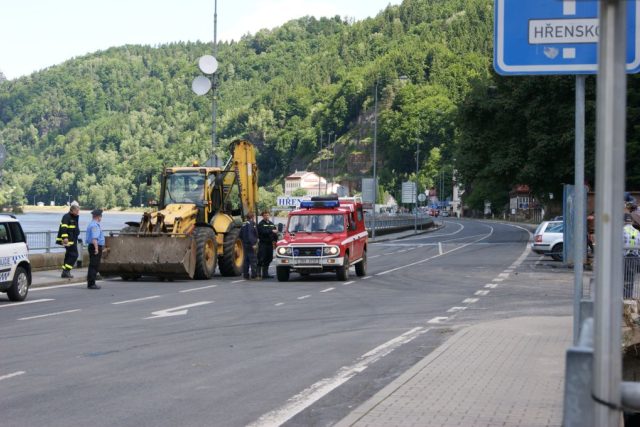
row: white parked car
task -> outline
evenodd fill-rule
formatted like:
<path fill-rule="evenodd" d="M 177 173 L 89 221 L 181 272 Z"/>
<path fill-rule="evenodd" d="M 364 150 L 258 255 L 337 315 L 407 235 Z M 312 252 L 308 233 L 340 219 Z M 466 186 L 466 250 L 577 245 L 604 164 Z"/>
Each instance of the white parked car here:
<path fill-rule="evenodd" d="M 26 298 L 31 282 L 31 267 L 28 255 L 28 248 L 25 235 L 19 222 L 14 215 L 0 214 L 0 292 L 6 293 L 11 301 L 22 301 Z"/>
<path fill-rule="evenodd" d="M 537 228 L 534 234 L 533 242 L 531 245 L 531 249 L 536 253 L 550 256 L 557 261 L 562 261 L 563 257 L 563 221 L 543 221 Z"/>

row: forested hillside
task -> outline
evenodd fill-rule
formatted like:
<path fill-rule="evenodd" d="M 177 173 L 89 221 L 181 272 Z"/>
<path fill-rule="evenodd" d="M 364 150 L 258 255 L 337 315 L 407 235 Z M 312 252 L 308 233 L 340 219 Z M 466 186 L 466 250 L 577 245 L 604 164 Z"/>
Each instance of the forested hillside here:
<path fill-rule="evenodd" d="M 454 168 L 468 188 L 468 200 L 478 207 L 486 197 L 502 204 L 512 183 L 529 182 L 539 195 L 559 190 L 560 182 L 571 182 L 573 103 L 572 78 L 498 78 L 492 71 L 493 0 L 405 0 L 400 6 L 390 6 L 376 17 L 356 23 L 339 17 L 328 19 L 303 18 L 219 46 L 219 154 L 226 158 L 226 145 L 238 136 L 250 139 L 259 149 L 260 185 L 272 190 L 294 169 L 322 170 L 324 175 L 335 173 L 340 181 L 354 185 L 364 176 L 371 176 L 374 105 L 374 90 L 378 89 L 378 168 L 383 188 L 397 196 L 401 182 L 414 176 L 418 146 L 421 189 L 437 184 L 443 175 L 448 190 Z M 211 52 L 211 43 L 177 43 L 158 46 L 123 46 L 80 57 L 20 79 L 0 81 L 0 141 L 9 150 L 0 188 L 0 203 L 16 205 L 28 200 L 66 202 L 68 193 L 87 206 L 126 206 L 139 204 L 157 192 L 157 185 L 147 188 L 144 177 L 158 174 L 163 165 L 188 165 L 193 159 L 206 160 L 211 148 L 211 97 L 196 97 L 191 91 L 191 80 L 198 75 L 197 58 Z M 638 101 L 632 97 L 629 104 L 634 112 Z M 630 138 L 635 141 L 638 133 L 633 127 Z"/>

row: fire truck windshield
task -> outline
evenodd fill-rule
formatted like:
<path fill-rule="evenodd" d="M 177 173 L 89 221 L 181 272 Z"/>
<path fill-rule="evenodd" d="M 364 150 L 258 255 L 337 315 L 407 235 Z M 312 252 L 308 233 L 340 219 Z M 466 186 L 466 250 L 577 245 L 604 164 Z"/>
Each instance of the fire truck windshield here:
<path fill-rule="evenodd" d="M 305 232 L 309 233 L 318 232 L 336 233 L 345 231 L 345 216 L 341 214 L 311 214 L 307 215 L 292 215 L 289 220 L 288 230 L 290 233 Z"/>

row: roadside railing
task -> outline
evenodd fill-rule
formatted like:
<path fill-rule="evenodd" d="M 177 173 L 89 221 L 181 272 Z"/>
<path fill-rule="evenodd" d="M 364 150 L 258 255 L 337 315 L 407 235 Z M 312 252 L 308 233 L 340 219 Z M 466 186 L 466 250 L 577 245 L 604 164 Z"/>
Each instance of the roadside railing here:
<path fill-rule="evenodd" d="M 417 222 L 415 215 L 401 215 L 397 216 L 381 215 L 376 217 L 376 231 L 389 232 L 389 231 L 407 229 L 412 228 L 417 225 L 420 230 L 426 226 L 431 227 L 434 223 L 433 217 L 426 215 L 418 215 Z M 57 231 L 40 231 L 36 232 L 25 232 L 30 253 L 47 253 L 64 252 L 64 247 L 56 244 Z M 368 230 L 371 230 L 372 224 L 372 218 L 368 216 L 365 219 L 365 225 Z M 107 235 L 112 232 L 118 232 L 121 230 L 103 230 L 104 234 Z"/>
<path fill-rule="evenodd" d="M 625 299 L 640 299 L 640 256 L 634 255 L 625 255 L 624 260 L 624 280 L 623 295 Z"/>
<path fill-rule="evenodd" d="M 416 226 L 422 230 L 425 226 L 430 227 L 434 225 L 434 218 L 428 215 L 417 215 L 417 219 L 415 215 L 399 215 L 395 216 L 385 215 L 376 215 L 375 223 L 376 227 L 376 232 L 382 231 L 383 233 L 395 230 L 401 230 L 413 228 Z M 368 230 L 372 230 L 373 220 L 372 216 L 365 216 L 365 226 Z"/>
<path fill-rule="evenodd" d="M 30 253 L 48 253 L 63 252 L 65 247 L 56 244 L 57 231 L 42 231 L 38 232 L 25 232 L 26 238 Z M 111 232 L 117 230 L 103 230 L 104 234 L 107 235 Z"/>

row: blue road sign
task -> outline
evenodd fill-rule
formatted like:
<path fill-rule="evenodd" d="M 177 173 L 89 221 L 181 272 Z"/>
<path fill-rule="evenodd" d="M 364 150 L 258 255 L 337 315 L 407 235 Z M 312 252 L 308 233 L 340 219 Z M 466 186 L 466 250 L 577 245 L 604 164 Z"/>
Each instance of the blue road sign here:
<path fill-rule="evenodd" d="M 533 1 L 513 0 L 495 0 L 494 39 L 494 68 L 499 74 L 506 75 L 561 74 L 597 74 L 598 41 L 600 32 L 598 16 L 599 8 L 599 1 L 567 0 L 537 0 Z M 637 73 L 640 69 L 640 0 L 624 1 L 627 5 L 627 73 Z"/>

